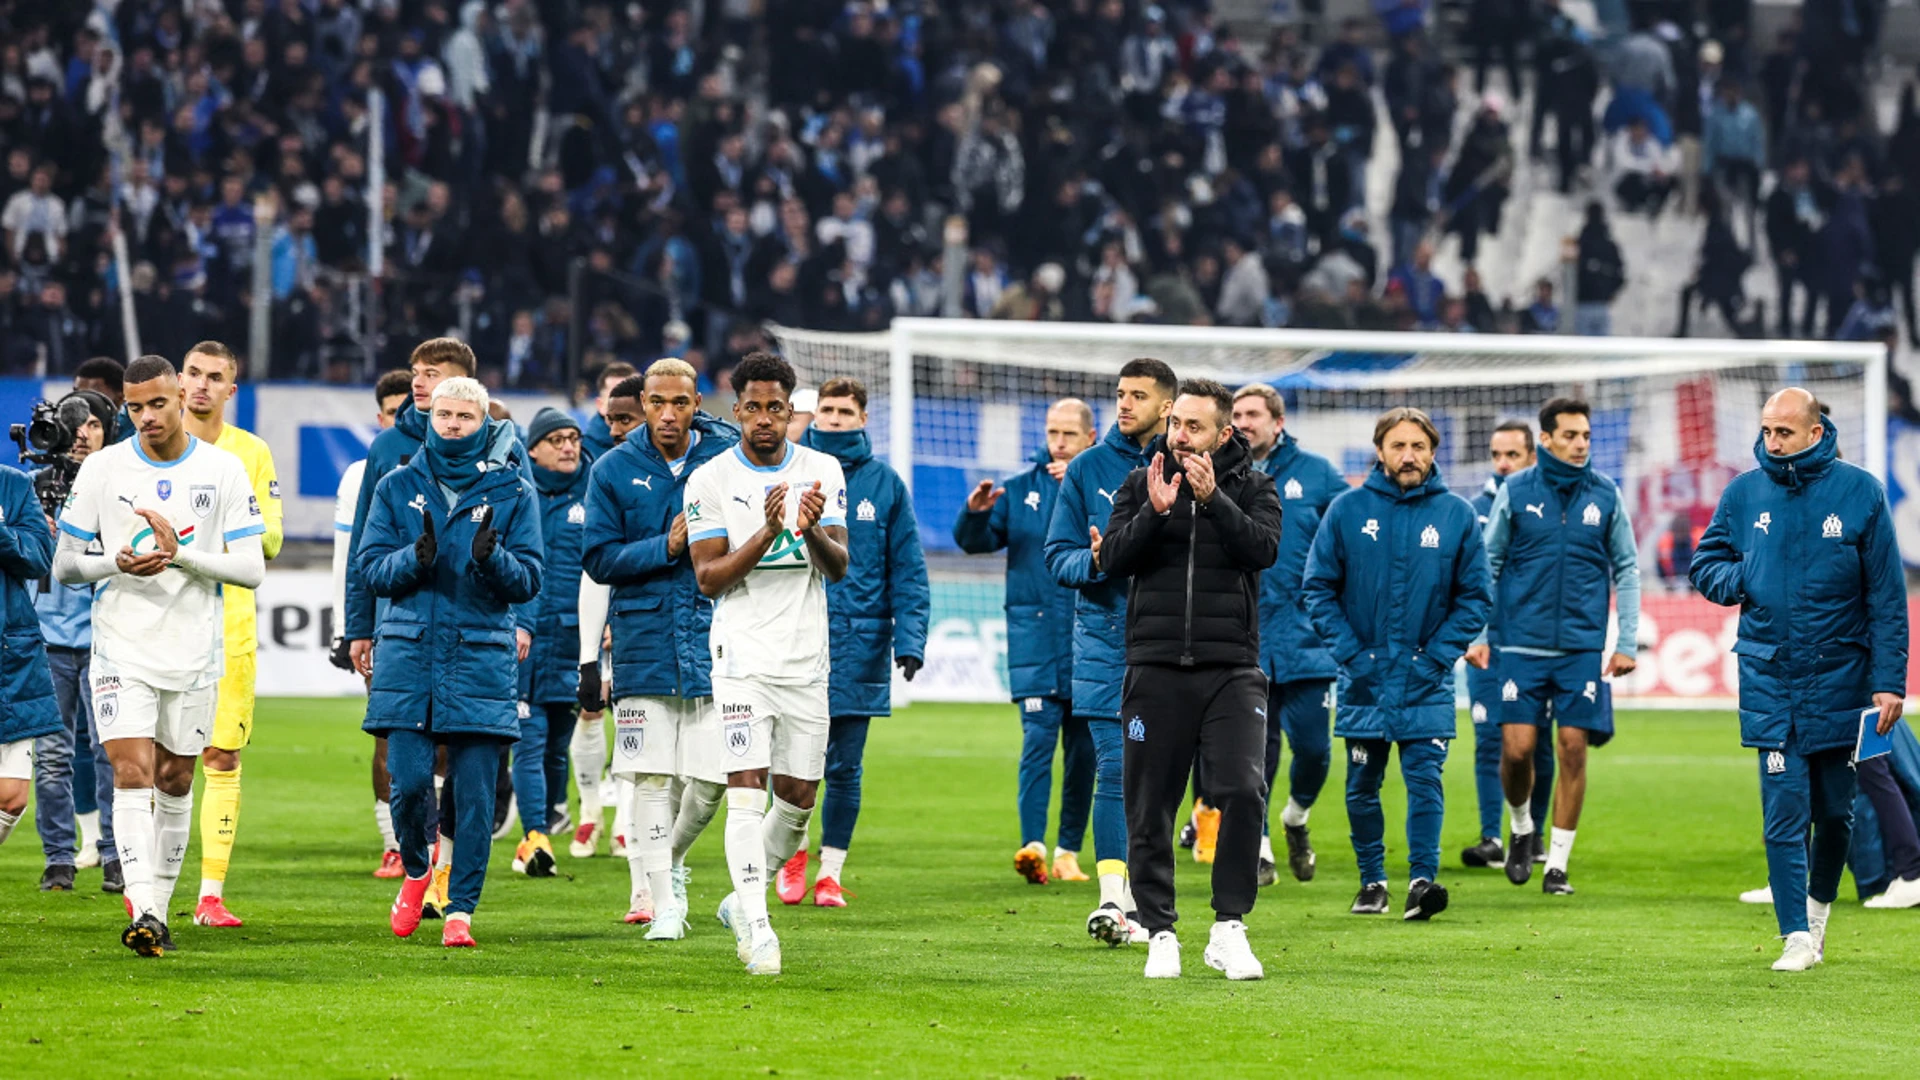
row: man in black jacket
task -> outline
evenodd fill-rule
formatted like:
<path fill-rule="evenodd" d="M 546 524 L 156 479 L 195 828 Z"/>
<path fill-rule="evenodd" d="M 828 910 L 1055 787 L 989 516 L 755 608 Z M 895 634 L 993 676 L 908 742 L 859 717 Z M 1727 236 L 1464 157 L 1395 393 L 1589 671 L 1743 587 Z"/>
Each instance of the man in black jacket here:
<path fill-rule="evenodd" d="M 1100 568 L 1110 579 L 1130 578 L 1126 632 L 1128 665 L 1121 709 L 1126 741 L 1124 779 L 1131 868 L 1142 922 L 1151 935 L 1146 975 L 1151 978 L 1179 977 L 1179 947 L 1175 937 L 1173 824 L 1197 753 L 1208 781 L 1209 799 L 1223 814 L 1213 875 L 1214 924 L 1204 960 L 1232 980 L 1263 978 L 1263 969 L 1247 943 L 1243 920 L 1255 903 L 1264 800 L 1265 678 L 1258 664 L 1259 581 L 1278 553 L 1281 508 L 1272 479 L 1251 466 L 1248 442 L 1231 428 L 1232 393 L 1210 379 L 1182 382 L 1169 416 L 1168 433 L 1154 444 L 1149 466 L 1132 471 L 1116 496 L 1106 536 L 1097 551 Z"/>

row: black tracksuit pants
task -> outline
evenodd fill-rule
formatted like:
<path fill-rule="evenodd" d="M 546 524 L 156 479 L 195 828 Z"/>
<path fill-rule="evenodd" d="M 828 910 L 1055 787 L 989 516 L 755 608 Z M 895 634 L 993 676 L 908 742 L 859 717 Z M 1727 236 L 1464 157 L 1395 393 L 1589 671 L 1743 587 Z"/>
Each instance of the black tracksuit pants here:
<path fill-rule="evenodd" d="M 1212 876 L 1214 909 L 1219 919 L 1244 918 L 1253 908 L 1257 893 L 1257 868 L 1265 807 L 1263 756 L 1266 733 L 1267 681 L 1258 667 L 1185 668 L 1137 664 L 1127 669 L 1120 711 L 1125 742 L 1123 787 L 1129 836 L 1128 865 L 1141 922 L 1151 933 L 1172 928 L 1177 919 L 1174 902 L 1174 826 L 1197 756 L 1205 773 L 1208 802 L 1223 813 Z"/>

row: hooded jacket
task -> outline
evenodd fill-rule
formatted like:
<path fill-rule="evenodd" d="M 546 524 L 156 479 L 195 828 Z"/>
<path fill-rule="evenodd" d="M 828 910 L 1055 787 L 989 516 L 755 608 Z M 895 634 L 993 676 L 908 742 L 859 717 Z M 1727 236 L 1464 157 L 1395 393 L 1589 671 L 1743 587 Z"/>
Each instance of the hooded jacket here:
<path fill-rule="evenodd" d="M 608 617 L 613 632 L 613 699 L 632 696 L 704 697 L 712 694 L 709 637 L 714 603 L 700 593 L 689 554 L 668 555 L 669 532 L 674 518 L 681 513 L 685 481 L 702 465 L 729 450 L 738 442 L 738 431 L 717 417 L 697 412 L 690 425 L 693 441 L 677 470 L 656 448 L 646 425 L 633 430 L 625 441 L 594 464 L 587 494 L 583 560 L 584 571 L 595 581 L 612 587 Z"/>
<path fill-rule="evenodd" d="M 1089 527 L 1108 528 L 1117 493 L 1131 472 L 1149 460 L 1138 445 L 1114 425 L 1101 442 L 1070 462 L 1055 504 L 1044 547 L 1047 569 L 1057 584 L 1077 590 L 1072 638 L 1073 674 L 1071 698 L 1075 716 L 1118 721 L 1125 664 L 1126 587 L 1092 566 Z"/>
<path fill-rule="evenodd" d="M 1824 434 L 1818 443 L 1795 455 L 1774 458 L 1758 440 L 1754 452 L 1760 467 L 1737 476 L 1726 488 L 1691 562 L 1690 580 L 1709 602 L 1740 608 L 1738 635 L 1732 651 L 1737 655 L 1742 743 L 1751 748 L 1807 753 L 1855 744 L 1860 714 L 1876 691 L 1904 695 L 1909 631 L 1904 575 L 1885 489 L 1871 473 L 1838 459 L 1837 432 L 1831 418 L 1823 417 Z"/>
<path fill-rule="evenodd" d="M 1339 669 L 1308 615 L 1300 585 L 1312 545 L 1331 500 L 1350 488 L 1344 477 L 1326 458 L 1302 449 L 1292 435 L 1283 431 L 1277 444 L 1260 468 L 1273 479 L 1282 510 L 1280 543 L 1277 558 L 1261 578 L 1261 666 L 1273 683 L 1335 678 Z"/>
<path fill-rule="evenodd" d="M 1343 738 L 1399 740 L 1453 737 L 1457 726 L 1453 667 L 1486 624 L 1491 604 L 1490 576 L 1477 516 L 1469 503 L 1448 490 L 1436 465 L 1422 483 L 1405 491 L 1377 463 L 1362 485 L 1333 500 L 1314 542 L 1303 584 L 1304 600 L 1314 625 L 1342 667 L 1335 734 Z"/>
<path fill-rule="evenodd" d="M 1146 664 L 1182 667 L 1259 667 L 1260 575 L 1276 560 L 1281 534 L 1280 505 L 1271 477 L 1251 467 L 1246 437 L 1236 431 L 1212 456 L 1216 490 L 1206 503 L 1198 503 L 1188 482 L 1182 482 L 1167 513 L 1156 511 L 1149 496 L 1148 479 L 1154 454 L 1162 454 L 1163 477 L 1171 479 L 1184 473 L 1163 435 L 1147 449 L 1148 465 L 1131 473 L 1117 495 L 1101 550 L 1101 566 L 1110 579 L 1128 579 L 1126 658 L 1129 666 Z"/>
<path fill-rule="evenodd" d="M 833 456 L 840 462 L 846 481 L 848 568 L 841 580 L 827 584 L 830 657 L 829 710 L 832 716 L 883 716 L 891 712 L 892 659 L 897 655 L 924 661 L 930 613 L 930 586 L 911 497 L 903 481 L 888 465 L 874 458 L 867 431 L 829 432 L 810 427 L 803 439 L 804 446 Z"/>
<path fill-rule="evenodd" d="M 552 472 L 536 465 L 530 466 L 540 515 L 543 546 L 543 583 L 538 595 L 515 609 L 516 627 L 533 635 L 527 658 L 519 664 L 519 700 L 534 705 L 573 703 L 577 699 L 578 597 L 586 516 L 584 503 L 590 478 L 591 462 L 583 456 L 573 473 Z"/>
<path fill-rule="evenodd" d="M 0 467 L 0 590 L 4 590 L 4 625 L 0 627 L 0 744 L 56 733 L 63 728 L 39 622 L 32 596 L 51 569 L 54 539 L 29 477 L 14 467 Z"/>
<path fill-rule="evenodd" d="M 1068 701 L 1072 692 L 1074 607 L 1077 591 L 1060 586 L 1048 571 L 1043 547 L 1061 486 L 1047 468 L 1051 455 L 1044 447 L 1034 455 L 1032 467 L 1006 480 L 1003 494 L 987 512 L 975 513 L 962 506 L 952 532 L 957 545 L 968 554 L 984 554 L 1006 548 L 1005 608 L 1008 684 L 1012 699 L 1049 698 Z"/>

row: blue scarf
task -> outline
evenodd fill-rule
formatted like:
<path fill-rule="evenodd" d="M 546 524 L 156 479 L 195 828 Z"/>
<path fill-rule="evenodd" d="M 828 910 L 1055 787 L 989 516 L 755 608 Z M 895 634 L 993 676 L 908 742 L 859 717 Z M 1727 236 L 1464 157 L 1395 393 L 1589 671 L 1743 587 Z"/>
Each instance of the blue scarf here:
<path fill-rule="evenodd" d="M 537 487 L 543 494 L 554 495 L 569 491 L 579 478 L 580 470 L 587 467 L 583 461 L 574 472 L 561 472 L 547 469 L 529 460 L 528 465 Z"/>
<path fill-rule="evenodd" d="M 1538 468 L 1543 479 L 1565 499 L 1569 496 L 1589 474 L 1589 465 L 1576 466 L 1559 459 L 1543 447 L 1538 457 Z"/>
<path fill-rule="evenodd" d="M 465 493 L 484 475 L 489 433 L 487 424 L 483 424 L 464 438 L 452 439 L 443 436 L 429 424 L 424 444 L 429 472 L 443 488 L 455 493 Z"/>

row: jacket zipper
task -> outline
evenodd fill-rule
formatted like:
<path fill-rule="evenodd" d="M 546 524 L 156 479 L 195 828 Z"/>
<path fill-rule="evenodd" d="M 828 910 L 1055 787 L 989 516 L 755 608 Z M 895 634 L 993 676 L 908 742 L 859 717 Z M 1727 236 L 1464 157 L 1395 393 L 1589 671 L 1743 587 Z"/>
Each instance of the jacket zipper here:
<path fill-rule="evenodd" d="M 1198 520 L 1199 503 L 1192 503 L 1188 555 L 1186 573 L 1186 586 L 1183 647 L 1181 662 L 1183 666 L 1192 666 L 1195 662 L 1192 653 L 1192 628 L 1194 593 L 1195 563 L 1195 550 L 1197 546 Z"/>

